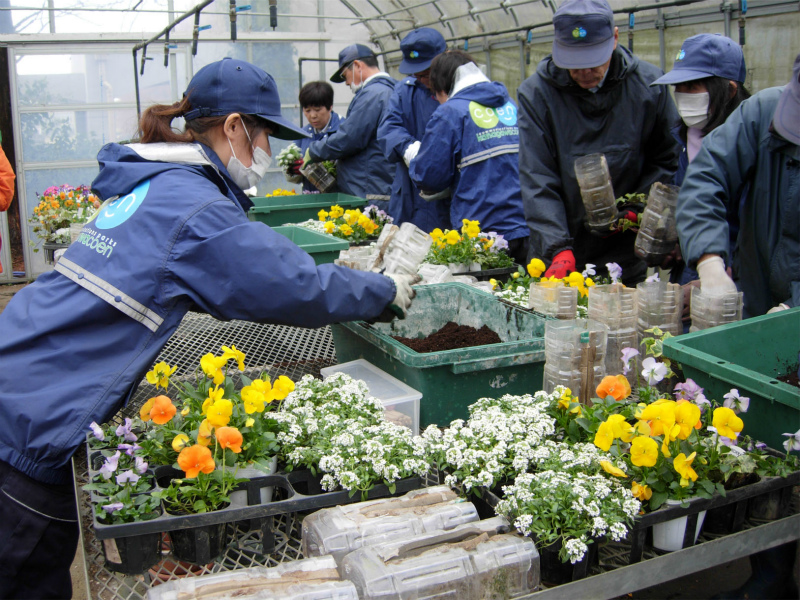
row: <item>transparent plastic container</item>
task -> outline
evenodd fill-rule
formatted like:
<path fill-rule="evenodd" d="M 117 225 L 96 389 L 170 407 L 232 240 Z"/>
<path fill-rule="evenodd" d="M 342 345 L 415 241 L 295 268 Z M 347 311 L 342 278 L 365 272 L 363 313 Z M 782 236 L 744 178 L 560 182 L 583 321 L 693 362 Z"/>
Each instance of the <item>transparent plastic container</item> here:
<path fill-rule="evenodd" d="M 742 320 L 742 304 L 743 296 L 742 292 L 737 292 L 719 295 L 711 295 L 703 294 L 701 287 L 696 287 L 692 290 L 691 303 L 691 314 L 692 324 L 689 331 L 697 331 L 724 324 Z"/>
<path fill-rule="evenodd" d="M 327 170 L 322 163 L 311 163 L 299 171 L 322 193 L 330 192 L 336 186 L 336 180 Z"/>
<path fill-rule="evenodd" d="M 386 273 L 407 274 L 416 274 L 419 266 L 425 258 L 433 242 L 432 237 L 409 222 L 403 224 L 394 233 L 383 256 L 383 265 Z"/>
<path fill-rule="evenodd" d="M 651 335 L 646 330 L 656 327 L 673 335 L 679 335 L 683 332 L 682 317 L 684 302 L 684 294 L 680 285 L 663 281 L 657 282 L 643 282 L 637 285 L 637 328 L 639 335 L 639 344 L 642 339 Z"/>
<path fill-rule="evenodd" d="M 339 506 L 321 510 L 305 518 L 302 525 L 302 548 L 304 556 L 316 556 L 331 554 L 338 563 L 348 553 L 363 546 L 413 537 L 426 532 L 452 529 L 456 526 L 480 520 L 475 506 L 461 499 L 447 486 L 437 486 L 411 492 L 401 497 Z"/>
<path fill-rule="evenodd" d="M 236 600 L 246 597 L 261 600 L 358 600 L 357 590 L 351 582 L 340 580 L 334 559 L 326 556 L 281 563 L 274 567 L 253 567 L 173 580 L 148 589 L 147 600 L 187 600 L 212 597 L 216 600 Z"/>
<path fill-rule="evenodd" d="M 639 339 L 638 329 L 633 328 L 630 328 L 613 331 L 609 331 L 605 360 L 604 361 L 604 370 L 607 375 L 615 375 L 622 374 L 623 367 L 622 356 L 622 349 L 627 348 L 638 349 Z M 636 373 L 631 371 L 626 376 L 630 384 L 634 385 L 636 381 Z"/>
<path fill-rule="evenodd" d="M 588 229 L 601 231 L 611 229 L 617 218 L 616 200 L 611 179 L 606 160 L 604 154 L 592 154 L 575 159 L 574 168 L 586 214 L 586 225 Z"/>
<path fill-rule="evenodd" d="M 424 263 L 419 266 L 418 273 L 422 278 L 422 284 L 443 283 L 448 281 L 452 281 L 453 277 L 447 266 L 443 265 L 437 265 Z"/>
<path fill-rule="evenodd" d="M 540 583 L 540 571 L 539 556 L 531 539 L 514 534 L 495 534 L 497 518 L 457 528 L 448 532 L 437 532 L 406 541 L 362 548 L 351 553 L 342 560 L 341 573 L 354 584 L 363 600 L 390 600 L 432 598 L 474 599 L 485 598 L 516 598 L 536 591 Z"/>
<path fill-rule="evenodd" d="M 570 388 L 576 395 L 581 388 L 582 379 L 581 370 L 584 350 L 592 348 L 593 358 L 591 364 L 593 372 L 592 386 L 596 387 L 604 374 L 608 329 L 604 324 L 586 319 L 575 319 L 559 321 L 548 321 L 545 325 L 545 360 L 543 382 L 543 388 L 547 393 L 552 392 L 557 385 L 563 385 Z"/>
<path fill-rule="evenodd" d="M 529 308 L 543 314 L 561 319 L 576 319 L 578 292 L 577 288 L 565 286 L 562 281 L 554 282 L 532 282 L 529 291 Z"/>
<path fill-rule="evenodd" d="M 612 330 L 635 328 L 637 307 L 636 300 L 636 289 L 626 287 L 620 283 L 599 285 L 589 288 L 589 300 L 588 315 L 589 319 L 596 320 L 605 324 Z"/>
<path fill-rule="evenodd" d="M 634 246 L 634 253 L 651 265 L 660 265 L 669 253 L 673 251 L 678 240 L 675 214 L 680 187 L 656 182 L 651 187 L 646 205 L 640 220 L 639 230 Z"/>

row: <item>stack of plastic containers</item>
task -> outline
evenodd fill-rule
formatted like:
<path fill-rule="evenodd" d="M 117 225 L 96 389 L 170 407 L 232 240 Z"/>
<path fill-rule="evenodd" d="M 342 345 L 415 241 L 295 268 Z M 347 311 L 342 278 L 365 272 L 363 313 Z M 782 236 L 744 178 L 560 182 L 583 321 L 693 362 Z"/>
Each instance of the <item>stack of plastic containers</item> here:
<path fill-rule="evenodd" d="M 619 283 L 594 286 L 589 289 L 589 305 L 588 314 L 589 318 L 604 324 L 608 327 L 608 333 L 605 357 L 605 375 L 619 375 L 622 371 L 622 348 L 631 348 L 638 349 L 637 316 L 636 289 L 626 287 Z M 632 386 L 635 382 L 636 373 L 630 372 L 628 377 Z"/>
<path fill-rule="evenodd" d="M 425 263 L 421 265 L 418 270 L 418 274 L 423 278 L 421 284 L 444 283 L 444 282 L 453 281 L 453 276 L 451 270 L 445 265 L 437 265 Z"/>
<path fill-rule="evenodd" d="M 712 295 L 704 294 L 701 287 L 696 287 L 692 289 L 691 304 L 691 316 L 692 324 L 690 328 L 691 332 L 697 331 L 720 325 L 742 320 L 742 304 L 743 296 L 742 292 L 737 292 L 719 295 Z"/>
<path fill-rule="evenodd" d="M 374 262 L 375 257 L 377 253 L 377 249 L 371 246 L 356 246 L 348 249 L 340 251 L 339 258 L 335 261 L 335 264 L 358 270 L 366 271 L 370 270 Z"/>
<path fill-rule="evenodd" d="M 420 264 L 425 258 L 433 242 L 432 237 L 411 223 L 407 222 L 401 225 L 399 230 L 395 232 L 389 244 L 383 259 L 385 273 L 416 275 Z"/>
<path fill-rule="evenodd" d="M 678 240 L 675 214 L 680 187 L 655 182 L 651 187 L 645 208 L 641 216 L 639 228 L 634 247 L 635 254 L 652 266 L 660 266 L 669 253 L 673 251 Z"/>
<path fill-rule="evenodd" d="M 617 218 L 616 200 L 606 160 L 603 154 L 592 154 L 576 159 L 574 164 L 575 174 L 579 185 L 586 214 L 586 226 L 589 230 L 600 231 L 608 231 L 613 228 Z"/>
<path fill-rule="evenodd" d="M 661 281 L 656 282 L 643 282 L 637 285 L 637 321 L 638 341 L 640 345 L 643 338 L 651 336 L 646 330 L 656 327 L 675 336 L 683 333 L 682 317 L 683 307 L 683 291 L 680 285 Z"/>
<path fill-rule="evenodd" d="M 543 389 L 550 394 L 558 385 L 569 387 L 574 394 L 578 395 L 584 379 L 583 373 L 591 369 L 592 375 L 590 384 L 592 391 L 600 382 L 604 374 L 605 355 L 608 329 L 604 324 L 586 319 L 547 321 L 545 325 L 545 359 Z"/>
<path fill-rule="evenodd" d="M 578 294 L 578 288 L 565 286 L 563 281 L 542 281 L 531 283 L 529 291 L 529 308 L 545 315 L 567 320 L 576 318 Z"/>

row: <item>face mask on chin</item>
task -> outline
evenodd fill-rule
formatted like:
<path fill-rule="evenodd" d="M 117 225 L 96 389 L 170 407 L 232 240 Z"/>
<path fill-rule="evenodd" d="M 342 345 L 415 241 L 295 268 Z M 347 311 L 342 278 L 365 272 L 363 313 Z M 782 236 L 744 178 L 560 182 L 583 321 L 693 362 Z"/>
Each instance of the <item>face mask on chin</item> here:
<path fill-rule="evenodd" d="M 675 92 L 674 95 L 677 109 L 682 119 L 687 127 L 701 129 L 708 123 L 709 119 L 708 111 L 709 103 L 709 95 L 707 92 L 701 93 L 685 93 Z"/>
<path fill-rule="evenodd" d="M 253 153 L 251 167 L 245 167 L 235 155 L 230 139 L 228 139 L 230 148 L 233 155 L 229 161 L 227 167 L 228 173 L 236 184 L 243 190 L 253 187 L 263 178 L 272 162 L 272 157 L 259 147 L 253 147 L 249 133 L 243 123 L 242 123 Z"/>
<path fill-rule="evenodd" d="M 358 92 L 364 85 L 363 74 L 361 70 L 359 70 L 359 75 L 360 83 L 356 85 L 355 82 L 355 66 L 353 66 L 352 69 L 353 78 L 349 86 L 351 90 L 354 94 Z"/>

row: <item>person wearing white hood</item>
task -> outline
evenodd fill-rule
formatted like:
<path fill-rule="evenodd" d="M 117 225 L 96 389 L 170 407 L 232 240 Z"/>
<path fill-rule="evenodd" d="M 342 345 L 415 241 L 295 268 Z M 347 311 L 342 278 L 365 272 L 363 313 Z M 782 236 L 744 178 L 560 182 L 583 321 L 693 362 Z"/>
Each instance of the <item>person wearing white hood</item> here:
<path fill-rule="evenodd" d="M 479 221 L 482 232 L 494 232 L 501 236 L 494 243 L 508 242 L 508 254 L 522 265 L 527 263 L 527 245 L 530 234 L 523 210 L 519 178 L 519 129 L 517 125 L 517 108 L 502 83 L 490 81 L 480 70 L 470 55 L 456 49 L 441 54 L 432 61 L 430 77 L 432 91 L 441 104 L 429 121 L 417 155 L 409 164 L 411 180 L 424 192 L 423 198 L 451 188 L 450 218 L 452 229 L 461 229 L 464 220 Z"/>

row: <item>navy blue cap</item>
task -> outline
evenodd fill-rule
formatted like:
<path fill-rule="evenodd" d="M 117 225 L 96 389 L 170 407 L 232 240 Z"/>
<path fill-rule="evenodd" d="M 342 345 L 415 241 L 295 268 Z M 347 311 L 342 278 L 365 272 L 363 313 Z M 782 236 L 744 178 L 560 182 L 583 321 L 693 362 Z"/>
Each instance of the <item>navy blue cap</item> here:
<path fill-rule="evenodd" d="M 719 34 L 699 34 L 686 39 L 676 57 L 672 70 L 655 81 L 651 85 L 677 84 L 715 76 L 740 83 L 744 83 L 746 76 L 746 68 L 743 52 L 739 45 L 729 38 Z"/>
<path fill-rule="evenodd" d="M 336 83 L 346 82 L 342 72 L 354 61 L 358 59 L 370 57 L 375 57 L 374 52 L 367 46 L 360 44 L 353 44 L 343 49 L 339 54 L 339 69 L 331 76 L 330 81 Z"/>
<path fill-rule="evenodd" d="M 612 9 L 605 0 L 566 0 L 557 10 L 553 17 L 554 35 L 552 58 L 557 67 L 568 69 L 577 69 L 592 68 L 605 64 L 610 58 L 615 46 L 615 24 Z"/>
<path fill-rule="evenodd" d="M 795 60 L 793 68 L 792 79 L 784 88 L 780 96 L 773 118 L 773 125 L 776 131 L 785 139 L 797 145 L 800 145 L 800 53 Z"/>
<path fill-rule="evenodd" d="M 401 42 L 400 47 L 403 55 L 403 59 L 398 68 L 400 73 L 410 75 L 424 71 L 429 68 L 434 58 L 446 50 L 446 43 L 442 34 L 437 30 L 430 28 L 421 28 L 411 31 Z"/>
<path fill-rule="evenodd" d="M 311 136 L 281 116 L 281 104 L 275 81 L 268 73 L 250 63 L 229 57 L 205 66 L 194 75 L 184 95 L 189 99 L 192 109 L 184 114 L 185 121 L 212 116 L 223 116 L 236 113 L 258 116 L 271 124 L 274 128 L 272 136 L 281 139 L 294 140 Z"/>

